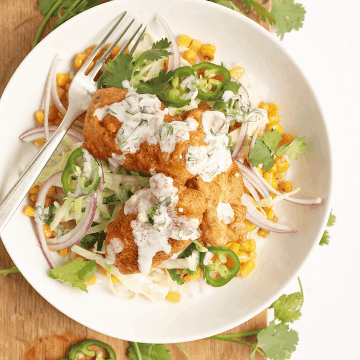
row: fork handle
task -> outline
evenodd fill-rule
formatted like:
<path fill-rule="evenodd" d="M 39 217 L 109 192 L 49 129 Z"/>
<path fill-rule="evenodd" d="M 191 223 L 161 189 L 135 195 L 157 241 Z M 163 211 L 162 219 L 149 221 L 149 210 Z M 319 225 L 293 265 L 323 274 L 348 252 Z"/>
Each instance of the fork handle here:
<path fill-rule="evenodd" d="M 45 166 L 51 156 L 65 135 L 68 129 L 76 118 L 83 111 L 73 111 L 69 110 L 66 114 L 61 124 L 55 132 L 44 145 L 18 180 L 6 195 L 4 199 L 0 204 L 0 234 L 28 192 L 30 188 L 37 178 L 41 171 Z"/>

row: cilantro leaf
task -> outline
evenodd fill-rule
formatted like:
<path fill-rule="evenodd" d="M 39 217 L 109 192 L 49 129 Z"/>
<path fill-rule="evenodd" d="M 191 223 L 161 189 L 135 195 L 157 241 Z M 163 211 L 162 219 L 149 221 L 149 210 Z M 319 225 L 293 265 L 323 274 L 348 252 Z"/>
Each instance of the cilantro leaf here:
<path fill-rule="evenodd" d="M 6 276 L 12 273 L 18 273 L 20 272 L 16 266 L 13 267 L 9 269 L 6 269 L 0 270 L 0 275 Z"/>
<path fill-rule="evenodd" d="M 254 0 L 242 0 L 244 7 L 245 10 L 249 10 L 253 7 L 257 14 L 261 19 L 263 21 L 269 20 L 269 24 L 273 25 L 277 22 L 273 14 L 268 12 L 263 6 Z M 275 0 L 276 3 L 277 0 Z"/>
<path fill-rule="evenodd" d="M 167 349 L 166 345 L 162 344 L 148 344 L 142 343 L 130 342 L 129 355 L 132 360 L 171 360 L 171 356 L 168 349 Z"/>
<path fill-rule="evenodd" d="M 276 156 L 281 156 L 286 155 L 288 156 L 290 160 L 297 160 L 299 157 L 299 155 L 304 153 L 306 148 L 306 144 L 303 139 L 304 138 L 298 138 L 296 139 L 295 139 L 291 142 L 287 144 L 280 146 L 276 151 Z"/>
<path fill-rule="evenodd" d="M 183 258 L 190 257 L 193 253 L 193 252 L 197 251 L 197 248 L 195 243 L 193 242 L 179 254 L 178 258 Z"/>
<path fill-rule="evenodd" d="M 95 272 L 97 271 L 96 262 L 95 260 L 90 261 L 86 261 L 82 258 L 78 258 L 73 261 L 65 265 L 51 270 L 49 274 L 51 278 L 59 280 L 72 286 L 72 287 L 76 287 L 86 292 L 88 292 L 86 283 L 85 282 L 93 277 Z"/>
<path fill-rule="evenodd" d="M 58 1 L 56 0 L 39 0 L 38 10 L 41 11 L 44 16 L 46 16 L 51 9 L 55 4 Z M 73 0 L 63 0 L 60 5 L 56 8 L 54 12 L 56 12 L 65 7 L 66 8 L 72 5 Z"/>
<path fill-rule="evenodd" d="M 182 285 L 186 282 L 182 279 L 181 274 L 177 273 L 177 269 L 166 269 L 168 272 L 173 281 L 175 281 L 179 284 L 177 285 Z"/>
<path fill-rule="evenodd" d="M 323 246 L 324 245 L 329 245 L 329 241 L 330 237 L 328 232 L 329 231 L 325 230 L 319 243 L 319 245 Z"/>
<path fill-rule="evenodd" d="M 238 12 L 242 14 L 244 14 L 237 6 L 233 1 L 221 0 L 207 0 L 210 2 L 216 3 L 223 6 L 227 7 Z"/>
<path fill-rule="evenodd" d="M 263 170 L 264 172 L 268 170 L 272 167 L 274 166 L 274 161 L 270 151 L 268 147 L 261 138 L 257 137 L 255 142 L 255 146 L 250 154 L 249 159 L 253 166 L 257 166 L 261 164 L 264 164 Z"/>
<path fill-rule="evenodd" d="M 168 82 L 172 79 L 173 75 L 173 71 L 165 72 L 166 71 L 161 71 L 158 77 L 153 78 L 145 82 L 144 81 L 140 81 L 139 85 L 137 85 L 137 89 L 136 91 L 141 94 L 151 94 L 156 95 L 165 91 L 165 90 L 168 86 Z"/>
<path fill-rule="evenodd" d="M 236 95 L 237 95 L 241 86 L 242 86 L 241 83 L 236 82 L 234 81 L 230 81 L 225 85 L 224 90 L 224 91 L 228 91 L 227 90 L 231 91 Z"/>
<path fill-rule="evenodd" d="M 293 322 L 299 319 L 301 315 L 302 315 L 300 311 L 304 301 L 304 297 L 300 279 L 298 279 L 300 286 L 301 292 L 296 292 L 289 295 L 283 295 L 278 298 L 275 302 L 273 302 L 269 308 L 274 308 L 275 318 L 279 320 L 283 323 Z"/>
<path fill-rule="evenodd" d="M 125 80 L 130 80 L 132 76 L 134 68 L 132 61 L 133 60 L 132 55 L 128 54 L 121 53 L 120 55 L 115 58 L 115 60 L 110 60 L 106 66 L 106 72 L 102 75 L 98 81 L 98 87 L 105 86 L 110 87 L 123 88 L 122 83 Z"/>
<path fill-rule="evenodd" d="M 286 32 L 289 32 L 294 29 L 299 30 L 303 26 L 303 22 L 305 18 L 306 9 L 300 4 L 295 4 L 293 0 L 274 0 L 272 3 L 271 15 L 275 21 L 277 29 L 277 34 L 282 41 Z"/>
<path fill-rule="evenodd" d="M 329 227 L 334 225 L 336 220 L 336 216 L 332 214 L 332 209 L 331 212 L 329 216 L 328 223 L 327 221 L 327 226 Z"/>
<path fill-rule="evenodd" d="M 255 359 L 255 352 L 257 348 L 262 348 L 265 352 L 268 357 L 273 360 L 283 360 L 289 356 L 292 352 L 296 350 L 296 346 L 298 343 L 298 334 L 295 330 L 291 330 L 287 324 L 281 323 L 275 326 L 275 319 L 269 323 L 269 326 L 261 330 L 257 335 L 258 343 L 254 347 L 252 354 Z"/>
<path fill-rule="evenodd" d="M 274 154 L 276 150 L 278 145 L 282 139 L 281 134 L 275 129 L 273 129 L 270 131 L 265 132 L 262 138 L 264 143 L 266 144 L 270 151 L 272 156 Z"/>
<path fill-rule="evenodd" d="M 81 240 L 80 245 L 83 248 L 87 250 L 93 247 L 96 242 L 97 242 L 97 251 L 101 251 L 106 235 L 105 231 L 101 231 L 101 232 L 90 234 L 85 235 L 83 239 Z"/>

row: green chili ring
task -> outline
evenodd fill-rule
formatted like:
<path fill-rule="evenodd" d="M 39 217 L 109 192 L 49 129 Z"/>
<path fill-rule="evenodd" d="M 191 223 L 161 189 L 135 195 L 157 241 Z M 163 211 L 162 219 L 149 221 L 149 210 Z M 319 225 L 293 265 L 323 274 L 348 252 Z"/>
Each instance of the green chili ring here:
<path fill-rule="evenodd" d="M 191 99 L 181 99 L 180 96 L 181 94 L 179 88 L 180 88 L 181 80 L 193 75 L 195 75 L 193 68 L 189 66 L 183 66 L 185 67 L 180 67 L 173 71 L 173 76 L 171 82 L 172 89 L 167 90 L 164 92 L 157 95 L 160 100 L 167 106 L 178 108 L 188 105 L 191 101 Z M 189 92 L 189 90 L 185 88 L 185 92 Z"/>
<path fill-rule="evenodd" d="M 207 92 L 201 91 L 200 87 L 197 97 L 199 99 L 202 101 L 214 101 L 221 97 L 224 91 L 225 87 L 231 80 L 231 76 L 229 70 L 222 66 L 218 65 L 208 62 L 203 62 L 198 64 L 197 64 L 192 67 L 195 72 L 200 70 L 205 69 L 204 73 L 204 77 L 207 81 L 213 91 Z M 219 74 L 221 74 L 224 81 L 218 80 L 212 78 Z"/>
<path fill-rule="evenodd" d="M 94 356 L 96 355 L 94 351 L 88 349 L 90 346 L 95 345 L 99 347 L 103 348 L 109 353 L 110 357 L 110 358 L 103 360 L 116 360 L 116 356 L 115 352 L 111 346 L 107 344 L 97 340 L 86 340 L 81 343 L 77 345 L 74 346 L 71 350 L 69 354 L 69 359 L 67 360 L 77 360 L 76 356 L 78 352 L 82 353 L 82 354 L 90 356 Z"/>
<path fill-rule="evenodd" d="M 216 247 L 212 246 L 207 249 L 217 256 L 217 260 L 207 265 L 203 264 L 203 268 L 204 276 L 206 283 L 214 287 L 220 287 L 226 285 L 231 279 L 237 275 L 240 269 L 240 261 L 237 255 L 233 251 L 226 247 Z M 230 257 L 234 264 L 230 269 L 225 266 L 228 260 L 227 256 Z M 220 276 L 215 279 L 210 273 L 217 272 Z M 202 257 L 201 263 L 203 263 L 205 253 L 201 253 Z"/>
<path fill-rule="evenodd" d="M 85 149 L 81 148 L 76 148 L 71 154 L 68 160 L 62 173 L 61 180 L 64 191 L 66 195 L 75 198 L 82 196 L 91 194 L 97 190 L 100 184 L 101 180 L 101 169 L 99 164 L 95 158 Z M 88 185 L 86 186 L 87 179 L 83 174 L 83 170 L 77 179 L 77 186 L 76 190 L 72 190 L 69 181 L 73 175 L 76 171 L 77 166 L 76 161 L 81 157 L 86 157 L 90 160 L 91 164 L 92 171 L 94 175 L 93 181 Z M 78 190 L 80 193 L 78 194 Z"/>

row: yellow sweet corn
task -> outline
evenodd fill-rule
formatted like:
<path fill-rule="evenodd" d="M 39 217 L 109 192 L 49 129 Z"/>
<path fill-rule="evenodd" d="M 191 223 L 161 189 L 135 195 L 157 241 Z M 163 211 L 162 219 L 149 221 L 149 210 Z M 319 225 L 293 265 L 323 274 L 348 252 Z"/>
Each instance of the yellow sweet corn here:
<path fill-rule="evenodd" d="M 214 45 L 210 44 L 205 44 L 207 45 L 201 45 L 200 50 L 200 54 L 202 58 L 203 61 L 212 61 L 214 60 L 214 56 L 216 51 L 216 47 Z"/>
<path fill-rule="evenodd" d="M 280 124 L 276 124 L 270 123 L 268 125 L 268 130 L 271 131 L 273 129 L 277 130 L 281 135 L 283 131 L 281 124 L 280 126 Z"/>
<path fill-rule="evenodd" d="M 279 191 L 283 191 L 287 193 L 291 191 L 292 191 L 293 187 L 292 183 L 288 181 L 285 181 L 280 184 L 279 183 L 278 189 Z"/>
<path fill-rule="evenodd" d="M 268 207 L 264 208 L 264 209 L 268 220 L 272 220 L 275 214 L 273 209 L 270 207 L 271 208 Z"/>
<path fill-rule="evenodd" d="M 183 279 L 184 279 L 185 283 L 186 283 L 192 280 L 196 280 L 200 278 L 201 276 L 201 270 L 199 269 L 197 273 L 194 275 L 186 274 Z"/>
<path fill-rule="evenodd" d="M 168 291 L 170 292 L 166 295 L 166 299 L 171 302 L 176 303 L 180 301 L 181 295 L 179 293 L 171 291 Z"/>
<path fill-rule="evenodd" d="M 88 56 L 82 53 L 80 53 L 80 55 L 79 53 L 75 59 L 75 65 L 78 70 L 83 64 L 86 60 Z"/>
<path fill-rule="evenodd" d="M 197 57 L 197 52 L 195 50 L 191 49 L 190 50 L 186 50 L 184 53 L 183 58 L 187 61 L 192 65 L 194 65 L 196 63 Z"/>
<path fill-rule="evenodd" d="M 264 238 L 265 238 L 269 235 L 269 231 L 263 229 L 259 229 L 257 232 L 258 235 Z"/>
<path fill-rule="evenodd" d="M 195 51 L 196 52 L 198 52 L 200 50 L 201 46 L 202 45 L 200 41 L 193 39 L 192 40 L 190 44 L 189 48 Z"/>
<path fill-rule="evenodd" d="M 240 244 L 236 243 L 230 243 L 228 247 L 229 249 L 233 251 L 237 254 L 239 252 L 240 248 Z"/>
<path fill-rule="evenodd" d="M 263 176 L 266 181 L 275 189 L 277 188 L 278 183 L 274 175 L 275 174 L 270 171 L 266 171 Z"/>
<path fill-rule="evenodd" d="M 284 156 L 279 156 L 274 159 L 274 162 L 277 167 L 278 172 L 284 172 L 289 169 L 289 164 L 287 160 L 286 160 Z"/>
<path fill-rule="evenodd" d="M 69 79 L 69 74 L 63 73 L 59 73 L 58 75 L 57 73 L 56 80 L 56 85 L 59 87 L 65 86 L 67 83 Z"/>
<path fill-rule="evenodd" d="M 279 114 L 279 108 L 276 104 L 272 103 L 267 106 L 269 106 L 268 111 L 267 110 L 269 116 L 274 116 Z"/>
<path fill-rule="evenodd" d="M 87 280 L 86 280 L 85 284 L 86 282 L 86 285 L 92 285 L 96 283 L 96 278 L 94 275 L 91 279 Z"/>
<path fill-rule="evenodd" d="M 121 281 L 113 275 L 111 275 L 111 281 L 114 283 L 121 283 Z"/>
<path fill-rule="evenodd" d="M 239 66 L 235 67 L 230 71 L 230 73 L 231 77 L 239 81 L 241 77 L 244 73 L 244 71 L 245 71 L 243 67 Z"/>
<path fill-rule="evenodd" d="M 258 104 L 258 108 L 264 109 L 267 113 L 268 112 L 269 106 L 269 105 L 263 102 L 261 102 Z"/>
<path fill-rule="evenodd" d="M 67 255 L 68 251 L 68 249 L 62 249 L 64 250 L 60 250 L 60 255 L 64 255 L 63 256 Z"/>
<path fill-rule="evenodd" d="M 24 212 L 22 213 L 28 216 L 33 217 L 35 212 L 34 208 L 30 206 L 25 206 L 22 212 Z"/>
<path fill-rule="evenodd" d="M 36 112 L 35 116 L 39 123 L 42 125 L 44 124 L 44 112 L 40 110 Z"/>
<path fill-rule="evenodd" d="M 246 277 L 255 269 L 256 265 L 254 261 L 252 260 L 250 260 L 243 265 L 242 265 L 240 270 L 240 274 L 242 277 Z"/>
<path fill-rule="evenodd" d="M 184 46 L 188 48 L 190 47 L 191 42 L 191 38 L 189 36 L 185 35 L 181 35 L 178 40 L 178 46 L 181 47 L 179 46 Z"/>
<path fill-rule="evenodd" d="M 248 227 L 247 231 L 249 232 L 255 229 L 256 227 L 254 224 L 247 220 L 245 220 L 245 223 Z"/>

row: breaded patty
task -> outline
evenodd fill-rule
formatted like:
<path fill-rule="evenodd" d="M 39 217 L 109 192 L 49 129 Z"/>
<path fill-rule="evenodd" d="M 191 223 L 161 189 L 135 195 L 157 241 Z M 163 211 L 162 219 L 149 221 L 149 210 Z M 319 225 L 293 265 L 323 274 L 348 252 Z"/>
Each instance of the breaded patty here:
<path fill-rule="evenodd" d="M 122 274 L 128 274 L 139 273 L 138 262 L 138 248 L 134 241 L 133 230 L 131 226 L 131 221 L 136 220 L 138 214 L 131 214 L 125 215 L 124 210 L 125 205 L 124 203 L 116 219 L 107 226 L 107 236 L 105 241 L 106 255 L 108 255 L 108 246 L 113 238 L 119 239 L 121 243 L 122 248 L 121 252 L 115 255 L 115 265 Z M 207 207 L 208 201 L 199 191 L 177 184 L 179 200 L 175 208 L 178 217 L 185 216 L 191 219 L 198 219 L 201 224 L 203 218 L 203 214 Z M 152 268 L 158 267 L 164 260 L 169 259 L 172 255 L 181 251 L 190 245 L 191 240 L 177 240 L 169 238 L 169 243 L 171 246 L 171 252 L 167 254 L 163 251 L 157 252 L 152 261 Z"/>
<path fill-rule="evenodd" d="M 212 182 L 205 182 L 198 176 L 189 180 L 187 184 L 193 188 L 200 191 L 203 195 L 207 197 L 209 201 L 208 207 L 204 213 L 202 224 L 200 226 L 202 233 L 201 240 L 206 244 L 210 244 L 214 246 L 223 246 L 231 242 L 236 242 L 240 243 L 246 241 L 247 231 L 247 227 L 245 223 L 246 207 L 241 204 L 241 197 L 243 194 L 244 187 L 240 170 L 233 161 L 231 167 L 225 172 L 216 176 Z M 225 203 L 229 203 L 234 212 L 234 216 L 230 224 L 226 224 L 219 219 L 217 211 L 220 202 Z"/>
<path fill-rule="evenodd" d="M 199 146 L 206 145 L 201 119 L 202 114 L 205 110 L 194 109 L 187 112 L 181 116 L 176 116 L 164 115 L 164 121 L 169 123 L 175 121 L 184 121 L 189 117 L 193 118 L 197 121 L 198 125 L 197 129 L 189 133 L 191 139 L 179 142 L 175 145 L 175 149 L 172 153 L 162 152 L 159 144 L 154 145 L 150 144 L 145 141 L 141 143 L 140 150 L 135 153 L 126 153 L 123 165 L 126 169 L 138 171 L 150 174 L 154 172 L 161 173 L 184 182 L 194 176 L 186 169 L 186 156 L 189 146 Z M 114 88 L 108 88 L 99 90 L 95 93 L 86 115 L 83 134 L 86 142 L 84 146 L 92 155 L 98 159 L 105 160 L 112 157 L 112 154 L 123 155 L 123 154 L 115 140 L 116 135 L 122 124 L 117 118 L 108 113 L 101 122 L 95 114 L 96 110 L 105 106 L 124 100 L 127 90 Z"/>

